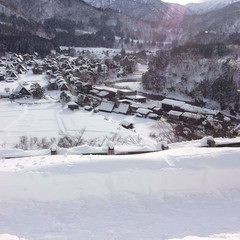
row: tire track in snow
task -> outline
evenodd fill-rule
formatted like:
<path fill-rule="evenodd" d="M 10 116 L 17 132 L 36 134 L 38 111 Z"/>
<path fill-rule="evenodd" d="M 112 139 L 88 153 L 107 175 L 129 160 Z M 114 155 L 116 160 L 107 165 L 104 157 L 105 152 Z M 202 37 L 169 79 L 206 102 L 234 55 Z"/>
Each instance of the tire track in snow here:
<path fill-rule="evenodd" d="M 61 120 L 61 116 L 59 114 L 59 110 L 56 110 L 55 115 L 57 122 L 58 126 L 61 132 L 62 130 L 63 133 L 67 133 L 67 131 L 62 119 Z"/>
<path fill-rule="evenodd" d="M 23 117 L 27 114 L 28 110 L 28 106 L 24 106 L 24 110 L 20 116 L 18 117 L 12 122 L 2 130 L 0 131 L 2 132 L 6 132 L 7 131 L 15 125 L 22 119 L 23 119 Z"/>

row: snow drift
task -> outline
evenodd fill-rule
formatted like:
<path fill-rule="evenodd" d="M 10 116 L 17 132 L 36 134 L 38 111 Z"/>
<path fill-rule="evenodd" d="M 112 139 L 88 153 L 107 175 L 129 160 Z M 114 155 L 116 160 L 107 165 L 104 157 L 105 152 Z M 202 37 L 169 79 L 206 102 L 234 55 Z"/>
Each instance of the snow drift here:
<path fill-rule="evenodd" d="M 0 167 L 0 231 L 28 239 L 39 240 L 49 240 L 110 239 L 141 239 L 152 240 L 182 238 L 189 236 L 210 237 L 216 234 L 240 232 L 239 222 L 240 202 L 240 149 L 181 148 L 157 153 L 127 156 L 47 156 L 16 159 L 2 160 Z"/>
<path fill-rule="evenodd" d="M 27 239 L 19 238 L 16 236 L 11 235 L 7 234 L 0 234 L 0 240 L 25 240 Z"/>
<path fill-rule="evenodd" d="M 124 197 L 128 195 L 150 196 L 158 198 L 175 195 L 211 193 L 221 191 L 240 190 L 240 168 L 239 149 L 198 149 L 184 148 L 164 152 L 132 156 L 70 156 L 66 157 L 62 156 L 25 159 L 9 160 L 5 162 L 6 168 L 2 167 L 2 171 L 0 177 L 0 182 L 5 183 L 1 185 L 0 198 L 6 200 L 19 199 L 23 199 L 39 201 L 55 201 L 59 200 L 64 201 L 76 200 L 80 198 L 108 198 L 113 196 L 118 197 Z"/>

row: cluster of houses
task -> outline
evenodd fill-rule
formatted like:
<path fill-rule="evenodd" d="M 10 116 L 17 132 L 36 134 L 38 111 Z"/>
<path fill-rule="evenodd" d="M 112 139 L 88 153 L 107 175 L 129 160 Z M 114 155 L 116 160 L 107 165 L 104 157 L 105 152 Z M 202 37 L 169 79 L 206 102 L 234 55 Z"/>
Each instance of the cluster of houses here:
<path fill-rule="evenodd" d="M 147 103 L 147 97 L 140 95 L 138 95 L 136 91 L 125 89 L 117 89 L 103 86 L 92 86 L 91 91 L 79 93 L 79 97 L 77 102 L 81 107 L 85 107 L 87 110 L 95 108 L 97 109 L 95 110 L 111 113 L 113 112 L 128 115 L 133 115 L 134 113 L 137 117 L 144 118 L 149 118 L 154 120 L 158 120 L 162 117 L 166 118 L 170 122 L 179 123 L 177 122 L 182 122 L 194 125 L 198 125 L 200 124 L 207 127 L 215 129 L 215 130 L 220 128 L 220 125 L 227 125 L 232 122 L 237 121 L 236 117 L 230 115 L 228 116 L 218 111 L 200 107 L 192 105 L 183 101 L 179 101 L 166 98 L 160 102 L 159 106 L 155 106 Z"/>
<path fill-rule="evenodd" d="M 127 89 L 118 89 L 105 86 L 94 86 L 94 76 L 110 68 L 119 71 L 120 66 L 110 61 L 107 63 L 103 63 L 102 60 L 81 58 L 73 58 L 62 55 L 55 58 L 44 60 L 43 67 L 46 69 L 49 76 L 49 83 L 50 89 L 65 91 L 69 91 L 77 97 L 77 101 L 68 103 L 69 108 L 73 110 L 82 107 L 88 111 L 101 111 L 111 113 L 113 112 L 128 115 L 136 115 L 137 117 L 158 120 L 163 117 L 167 119 L 169 122 L 186 124 L 196 126 L 200 125 L 208 129 L 216 131 L 228 126 L 238 120 L 232 115 L 227 116 L 220 112 L 205 108 L 194 106 L 183 101 L 179 101 L 170 99 L 165 99 L 160 102 L 158 107 L 147 103 L 147 97 L 140 95 L 135 91 Z M 120 65 L 123 67 L 131 61 L 131 65 L 133 66 L 134 59 L 130 60 L 125 58 L 120 61 Z"/>
<path fill-rule="evenodd" d="M 24 59 L 22 55 L 14 54 L 10 55 L 12 56 L 5 57 L 1 57 L 0 62 L 0 81 L 13 82 L 18 80 L 18 75 L 21 74 L 25 73 L 27 70 L 27 69 L 24 63 L 23 65 Z"/>
<path fill-rule="evenodd" d="M 61 72 L 62 71 L 56 70 L 53 74 L 52 72 L 48 70 L 47 73 L 47 74 L 49 77 L 48 90 L 53 90 L 68 91 L 69 89 L 68 85 Z"/>
<path fill-rule="evenodd" d="M 211 130 L 215 131 L 214 132 L 226 130 L 227 131 L 229 126 L 233 124 L 238 122 L 238 120 L 235 116 L 223 114 L 222 112 L 201 107 L 195 106 L 194 106 L 183 101 L 178 101 L 170 99 L 165 99 L 161 101 L 163 113 L 166 117 L 167 116 L 169 121 L 178 122 L 189 123 L 195 125 L 200 125 L 206 129 Z"/>
<path fill-rule="evenodd" d="M 200 126 L 206 130 L 212 131 L 214 133 L 226 131 L 230 132 L 231 128 L 236 125 L 239 121 L 235 116 L 223 114 L 222 112 L 192 105 L 183 101 L 179 101 L 166 98 L 159 102 L 159 106 L 156 106 L 151 103 L 147 103 L 147 98 L 138 94 L 134 91 L 126 89 L 116 89 L 108 87 L 93 86 L 91 90 L 87 93 L 86 92 L 78 94 L 78 101 L 69 103 L 68 107 L 73 110 L 82 107 L 88 111 L 94 110 L 96 112 L 100 111 L 110 113 L 114 113 L 128 115 L 134 115 L 140 118 L 148 118 L 154 120 L 158 120 L 162 118 L 166 119 L 167 121 L 176 125 L 179 133 L 187 126 L 191 126 L 195 128 Z M 134 124 L 129 122 L 123 127 L 129 128 L 133 128 Z"/>
<path fill-rule="evenodd" d="M 131 61 L 132 68 L 134 59 L 130 60 L 125 57 L 118 65 L 113 61 L 109 60 L 105 62 L 99 59 L 89 59 L 81 57 L 75 58 L 63 55 L 48 57 L 40 61 L 36 60 L 37 56 L 12 54 L 10 59 L 4 58 L 0 59 L 0 79 L 10 78 L 17 79 L 18 75 L 27 71 L 27 68 L 31 68 L 34 74 L 41 74 L 45 72 L 47 76 L 48 85 L 47 86 L 48 90 L 69 91 L 76 101 L 68 103 L 68 107 L 72 110 L 78 109 L 81 107 L 88 111 L 94 110 L 96 112 L 100 111 L 109 113 L 113 113 L 129 115 L 134 115 L 140 118 L 147 118 L 157 120 L 164 118 L 173 123 L 186 125 L 199 126 L 215 131 L 219 130 L 237 122 L 236 117 L 229 115 L 229 116 L 217 111 L 191 105 L 183 101 L 179 101 L 165 98 L 157 105 L 149 104 L 146 97 L 139 94 L 135 91 L 127 89 L 118 89 L 105 86 L 100 86 L 94 85 L 96 80 L 96 76 L 102 73 L 110 71 L 119 71 L 119 69 Z M 30 91 L 21 84 L 15 89 L 14 93 L 23 96 L 31 96 Z M 133 123 L 129 123 L 124 127 L 129 128 L 133 128 Z"/>
<path fill-rule="evenodd" d="M 75 85 L 80 79 L 84 79 L 84 82 L 92 83 L 96 82 L 96 81 L 99 76 L 106 76 L 111 72 L 116 72 L 120 70 L 120 65 L 115 62 L 116 61 L 110 60 L 106 61 L 98 59 L 76 58 L 68 57 L 70 56 L 61 55 L 56 57 L 43 59 L 43 66 L 47 71 L 48 77 L 49 75 L 49 80 L 51 84 L 56 80 L 56 75 L 58 76 L 60 72 L 64 75 L 63 78 L 68 81 L 69 84 Z"/>
<path fill-rule="evenodd" d="M 12 83 L 16 82 L 17 84 L 15 88 L 11 89 L 10 88 L 8 84 L 6 84 L 5 91 L 1 91 L 0 94 L 0 98 L 11 98 L 11 96 L 14 96 L 14 98 L 21 97 L 31 96 L 32 95 L 28 86 L 29 82 L 25 81 L 20 81 L 19 83 L 20 75 L 20 74 L 24 74 L 27 73 L 31 68 L 34 74 L 41 74 L 43 73 L 43 69 L 39 66 L 38 61 L 42 61 L 38 58 L 38 54 L 34 55 L 26 54 L 23 55 L 14 53 L 7 53 L 6 56 L 0 58 L 0 81 L 4 81 L 7 83 Z"/>

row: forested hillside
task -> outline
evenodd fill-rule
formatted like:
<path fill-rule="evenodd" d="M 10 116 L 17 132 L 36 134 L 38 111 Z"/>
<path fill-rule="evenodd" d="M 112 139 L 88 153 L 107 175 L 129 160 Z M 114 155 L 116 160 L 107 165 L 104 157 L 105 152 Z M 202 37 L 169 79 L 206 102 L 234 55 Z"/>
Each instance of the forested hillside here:
<path fill-rule="evenodd" d="M 191 97 L 198 103 L 203 105 L 209 100 L 214 100 L 219 103 L 222 109 L 226 109 L 230 105 L 234 106 L 237 111 L 239 108 L 239 95 L 237 91 L 240 84 L 239 59 L 235 52 L 223 44 L 217 43 L 216 44 L 200 45 L 187 45 L 173 49 L 172 51 L 164 52 L 158 52 L 156 56 L 149 62 L 149 70 L 143 77 L 143 84 L 146 89 L 156 90 L 160 93 L 174 93 L 174 92 Z"/>

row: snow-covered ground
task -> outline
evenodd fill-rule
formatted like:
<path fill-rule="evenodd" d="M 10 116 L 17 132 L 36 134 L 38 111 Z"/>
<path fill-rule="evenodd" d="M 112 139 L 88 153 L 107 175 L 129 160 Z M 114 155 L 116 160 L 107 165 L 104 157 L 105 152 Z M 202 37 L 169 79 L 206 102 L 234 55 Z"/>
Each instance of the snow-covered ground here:
<path fill-rule="evenodd" d="M 97 139 L 104 139 L 106 136 L 111 137 L 116 135 L 124 139 L 131 135 L 134 144 L 134 139 L 138 139 L 139 143 L 150 144 L 157 143 L 149 136 L 151 132 L 161 131 L 166 135 L 171 133 L 172 128 L 167 122 L 160 122 L 161 126 L 160 130 L 156 125 L 156 121 L 146 118 L 139 118 L 135 116 L 130 116 L 114 113 L 106 113 L 100 112 L 98 113 L 88 112 L 82 109 L 74 111 L 66 108 L 63 109 L 60 103 L 52 102 L 47 102 L 39 104 L 27 104 L 21 105 L 17 103 L 1 100 L 0 103 L 0 146 L 3 145 L 8 148 L 14 146 L 18 143 L 21 136 L 26 136 L 30 138 L 36 137 L 40 139 L 45 138 L 58 138 L 68 134 L 75 136 L 83 129 L 85 129 L 83 138 L 88 140 Z M 128 130 L 120 126 L 120 123 L 124 120 L 134 123 L 134 130 Z"/>
<path fill-rule="evenodd" d="M 239 148 L 232 149 L 228 148 L 223 149 L 197 148 L 180 148 L 162 152 L 149 154 L 125 156 L 47 156 L 18 159 L 0 160 L 0 234 L 12 234 L 5 238 L 0 235 L 0 240 L 18 240 L 17 236 L 29 240 L 94 240 L 98 239 L 119 240 L 167 240 L 171 239 L 196 240 L 207 240 L 240 239 L 240 152 Z"/>
<path fill-rule="evenodd" d="M 78 52 L 82 53 L 83 52 L 89 57 L 97 57 L 101 59 L 110 58 L 118 54 L 120 54 L 121 50 L 121 49 L 108 48 L 98 47 L 100 48 L 88 47 L 74 47 L 77 53 Z M 70 47 L 61 46 L 60 49 L 63 50 L 68 50 L 69 48 Z"/>

